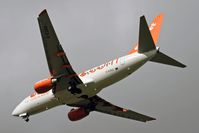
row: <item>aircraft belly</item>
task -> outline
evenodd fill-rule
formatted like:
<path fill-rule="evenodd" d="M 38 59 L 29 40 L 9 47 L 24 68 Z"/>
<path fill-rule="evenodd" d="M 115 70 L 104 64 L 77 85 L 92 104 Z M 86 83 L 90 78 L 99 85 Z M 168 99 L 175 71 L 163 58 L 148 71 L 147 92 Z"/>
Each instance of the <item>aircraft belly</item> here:
<path fill-rule="evenodd" d="M 31 109 L 30 113 L 29 111 L 28 113 L 29 115 L 33 115 L 39 113 L 50 109 L 54 107 L 60 105 L 54 102 L 49 102 L 47 103 L 36 103 L 38 104 L 34 107 L 36 108 Z"/>
<path fill-rule="evenodd" d="M 109 66 L 104 69 L 100 71 L 97 71 L 88 75 L 81 77 L 80 75 L 79 77 L 83 82 L 84 83 L 76 86 L 81 89 L 82 93 L 80 94 L 72 94 L 66 89 L 62 91 L 59 91 L 56 95 L 62 103 L 67 104 L 73 104 L 85 99 L 81 97 L 83 96 L 90 97 L 94 96 L 98 93 L 104 88 L 108 86 L 117 82 L 118 81 L 123 79 L 128 76 L 139 68 L 147 62 L 149 58 L 149 56 L 142 54 L 136 54 L 132 55 L 129 55 L 122 57 L 118 59 L 118 64 L 113 65 Z"/>
<path fill-rule="evenodd" d="M 87 97 L 91 97 L 96 95 L 98 93 L 104 88 L 110 85 L 115 83 L 120 80 L 128 76 L 135 71 L 144 64 L 146 63 L 149 58 L 146 55 L 142 54 L 136 54 L 134 55 L 129 55 L 122 57 L 118 59 L 118 64 L 109 66 L 104 69 L 100 71 L 96 71 L 96 72 L 83 77 L 79 76 L 79 77 L 83 82 L 83 84 L 81 84 L 77 85 L 77 88 L 81 89 L 82 93 L 78 94 L 71 94 L 67 89 L 63 89 L 55 94 L 55 96 L 59 101 L 62 104 L 73 104 L 79 102 Z M 65 86 L 61 86 L 59 87 L 63 87 Z M 65 84 L 60 84 L 63 85 Z"/>
<path fill-rule="evenodd" d="M 77 85 L 77 88 L 81 89 L 82 93 L 78 94 L 71 94 L 67 89 L 60 91 L 55 94 L 58 99 L 59 99 L 60 103 L 67 104 L 71 104 L 79 102 L 79 101 L 84 100 L 85 97 L 91 97 L 97 94 L 100 91 L 97 91 L 95 82 L 90 78 L 85 79 L 83 80 L 84 82 L 83 84 Z"/>

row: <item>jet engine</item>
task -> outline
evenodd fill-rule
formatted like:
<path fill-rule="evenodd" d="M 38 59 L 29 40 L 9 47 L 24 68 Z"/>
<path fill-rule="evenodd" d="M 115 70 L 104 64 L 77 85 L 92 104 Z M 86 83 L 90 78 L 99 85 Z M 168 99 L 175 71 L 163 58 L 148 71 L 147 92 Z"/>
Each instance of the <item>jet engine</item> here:
<path fill-rule="evenodd" d="M 69 120 L 74 121 L 80 120 L 89 115 L 90 111 L 82 107 L 78 107 L 80 108 L 74 109 L 75 108 L 71 109 L 71 110 L 68 114 L 68 116 Z"/>
<path fill-rule="evenodd" d="M 50 90 L 53 86 L 53 84 L 58 80 L 49 78 L 48 79 L 44 79 L 39 81 L 34 84 L 34 90 L 39 94 L 44 93 Z"/>

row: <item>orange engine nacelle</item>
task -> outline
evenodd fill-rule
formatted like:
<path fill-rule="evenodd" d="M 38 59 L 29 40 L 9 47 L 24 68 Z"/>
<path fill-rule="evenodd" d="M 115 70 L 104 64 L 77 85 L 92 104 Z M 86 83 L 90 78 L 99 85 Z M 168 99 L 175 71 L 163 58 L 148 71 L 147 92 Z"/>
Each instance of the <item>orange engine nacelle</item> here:
<path fill-rule="evenodd" d="M 72 109 L 68 114 L 68 116 L 69 120 L 74 121 L 80 120 L 89 115 L 89 111 L 86 109 L 82 107 L 76 109 Z"/>
<path fill-rule="evenodd" d="M 44 79 L 42 80 L 41 80 L 34 84 L 34 90 L 39 94 L 44 93 L 48 91 L 52 88 L 54 82 L 56 82 L 56 79 Z"/>

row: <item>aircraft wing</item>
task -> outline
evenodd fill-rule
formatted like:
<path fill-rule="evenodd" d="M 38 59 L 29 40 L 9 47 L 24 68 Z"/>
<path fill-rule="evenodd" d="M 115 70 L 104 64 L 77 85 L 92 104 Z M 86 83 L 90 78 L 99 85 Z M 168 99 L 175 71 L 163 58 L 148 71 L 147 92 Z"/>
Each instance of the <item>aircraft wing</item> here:
<path fill-rule="evenodd" d="M 103 99 L 98 96 L 94 96 L 94 97 L 88 99 L 80 102 L 74 105 L 69 105 L 71 106 L 75 106 L 79 107 L 81 106 L 89 108 L 91 107 L 91 110 L 103 113 L 112 115 L 125 118 L 134 120 L 144 122 L 155 120 L 155 118 L 150 117 L 133 111 L 128 109 L 123 108 L 112 104 Z M 92 109 L 92 105 L 94 104 L 94 109 Z"/>
<path fill-rule="evenodd" d="M 48 11 L 44 10 L 39 14 L 38 21 L 41 33 L 42 41 L 43 39 L 43 44 L 46 56 L 49 69 L 51 76 L 56 77 L 63 76 L 72 79 L 75 84 L 79 84 L 82 83 L 82 82 L 74 71 L 68 59 L 67 58 L 65 53 L 58 39 L 51 22 L 47 12 Z"/>
<path fill-rule="evenodd" d="M 96 99 L 97 104 L 95 108 L 95 112 L 96 111 L 108 114 L 117 116 L 126 118 L 139 121 L 143 122 L 152 121 L 150 120 L 154 120 L 156 119 L 151 117 L 135 112 L 131 110 L 125 109 L 112 104 L 97 96 L 96 95 L 95 101 Z"/>

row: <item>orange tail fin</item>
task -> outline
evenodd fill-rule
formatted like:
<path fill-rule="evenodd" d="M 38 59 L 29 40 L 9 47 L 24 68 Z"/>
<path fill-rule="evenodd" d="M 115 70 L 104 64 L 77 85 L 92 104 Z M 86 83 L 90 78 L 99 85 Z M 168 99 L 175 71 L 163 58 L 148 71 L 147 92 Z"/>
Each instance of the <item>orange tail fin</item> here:
<path fill-rule="evenodd" d="M 156 46 L 160 32 L 161 27 L 163 20 L 164 14 L 162 13 L 158 15 L 153 21 L 149 27 L 150 32 L 152 36 L 154 43 Z M 134 53 L 138 51 L 138 46 L 136 43 L 136 46 L 127 54 L 130 54 Z"/>
<path fill-rule="evenodd" d="M 162 13 L 156 17 L 149 27 L 153 40 L 156 45 L 158 40 L 158 39 L 161 27 L 163 19 L 164 14 Z"/>

